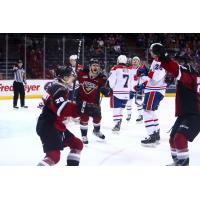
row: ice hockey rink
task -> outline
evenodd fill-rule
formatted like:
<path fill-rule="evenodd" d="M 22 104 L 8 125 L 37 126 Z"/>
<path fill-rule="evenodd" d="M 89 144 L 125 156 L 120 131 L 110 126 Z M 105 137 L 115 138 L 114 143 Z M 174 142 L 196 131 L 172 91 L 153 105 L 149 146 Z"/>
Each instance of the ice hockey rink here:
<path fill-rule="evenodd" d="M 174 113 L 174 97 L 166 97 L 161 103 L 157 115 L 160 120 L 161 136 L 161 140 L 160 144 L 153 148 L 145 147 L 141 146 L 140 140 L 147 136 L 144 124 L 136 124 L 135 120 L 138 114 L 137 113 L 135 105 L 133 105 L 133 112 L 131 122 L 126 122 L 126 110 L 124 110 L 124 118 L 122 124 L 120 134 L 113 134 L 111 130 L 113 126 L 112 115 L 112 111 L 109 105 L 109 98 L 103 98 L 102 105 L 102 127 L 101 131 L 106 135 L 105 141 L 100 140 L 92 134 L 92 122 L 90 119 L 88 135 L 89 144 L 84 147 L 81 157 L 80 165 L 83 166 L 164 166 L 171 162 L 169 146 L 168 142 L 169 134 L 168 132 L 172 126 L 175 120 Z M 37 106 L 41 99 L 28 99 L 25 104 L 30 107 L 27 109 L 22 109 L 14 110 L 12 107 L 12 100 L 0 100 L 0 166 L 35 166 L 44 156 L 40 139 L 37 135 L 35 130 L 37 119 L 41 111 Z M 199 157 L 200 151 L 199 135 L 194 142 L 189 144 L 191 165 L 195 166 L 200 165 L 200 161 Z M 79 125 L 71 121 L 68 125 L 69 130 L 81 139 L 81 135 Z M 62 152 L 60 162 L 56 165 L 61 166 L 66 165 L 66 159 L 69 149 L 67 148 Z"/>

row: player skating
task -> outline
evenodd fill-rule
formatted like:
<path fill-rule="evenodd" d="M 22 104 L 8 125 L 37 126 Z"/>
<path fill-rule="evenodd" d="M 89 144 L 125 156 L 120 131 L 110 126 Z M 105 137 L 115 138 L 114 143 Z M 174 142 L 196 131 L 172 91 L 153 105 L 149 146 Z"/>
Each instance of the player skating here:
<path fill-rule="evenodd" d="M 101 139 L 105 139 L 105 135 L 100 131 L 101 121 L 102 116 L 101 115 L 100 96 L 100 92 L 101 92 L 105 95 L 109 94 L 109 89 L 106 88 L 105 85 L 107 78 L 102 72 L 101 74 L 100 64 L 98 60 L 94 58 L 90 60 L 89 69 L 84 69 L 79 71 L 78 74 L 78 80 L 80 84 L 79 93 L 78 91 L 77 100 L 78 108 L 80 116 L 80 127 L 82 138 L 82 140 L 84 144 L 88 144 L 88 136 L 87 138 L 88 127 L 89 117 L 93 117 L 93 127 L 94 125 L 93 134 Z"/>
<path fill-rule="evenodd" d="M 70 66 L 68 66 L 72 68 L 72 72 L 74 76 L 77 76 L 78 71 L 79 71 L 84 68 L 83 67 L 83 66 L 77 63 L 77 57 L 78 59 L 77 55 L 71 55 L 69 58 Z M 79 86 L 79 82 L 80 81 L 76 80 L 74 82 L 68 85 L 69 93 L 69 100 L 75 101 L 76 97 L 78 93 Z"/>
<path fill-rule="evenodd" d="M 110 88 L 111 88 L 113 92 L 113 96 L 111 98 L 113 110 L 113 117 L 114 125 L 113 130 L 112 128 L 113 133 L 117 133 L 120 131 L 122 119 L 123 117 L 123 111 L 129 99 L 130 92 L 133 87 L 133 76 L 132 67 L 128 66 L 127 65 L 127 57 L 124 55 L 120 55 L 117 59 L 117 65 L 112 68 L 108 79 Z"/>
<path fill-rule="evenodd" d="M 141 140 L 141 144 L 145 146 L 153 146 L 160 141 L 160 133 L 159 122 L 158 118 L 156 114 L 156 110 L 157 110 L 161 101 L 164 97 L 166 91 L 166 87 L 167 85 L 165 81 L 166 72 L 164 68 L 162 68 L 161 63 L 155 60 L 153 60 L 153 61 L 148 72 L 145 68 L 140 68 L 138 71 L 138 76 L 140 76 L 141 82 L 139 86 L 138 84 L 138 89 L 142 89 L 144 86 L 144 91 L 145 97 L 144 95 L 143 110 L 144 108 L 143 113 L 144 123 L 148 136 L 148 137 L 143 140 Z"/>
<path fill-rule="evenodd" d="M 126 108 L 127 112 L 127 116 L 126 120 L 129 121 L 131 120 L 132 112 L 132 106 L 134 98 L 135 98 L 135 101 L 134 101 L 137 108 L 138 114 L 138 118 L 136 120 L 137 123 L 141 123 L 143 119 L 142 110 L 143 110 L 142 101 L 142 91 L 135 91 L 134 88 L 130 88 L 133 89 L 130 92 L 130 97 L 127 103 Z M 136 85 L 138 84 L 137 70 L 141 67 L 141 62 L 139 57 L 135 56 L 130 62 L 130 67 L 132 67 L 133 78 L 135 83 L 133 84 Z"/>
<path fill-rule="evenodd" d="M 59 66 L 56 70 L 56 78 L 54 82 L 52 82 L 46 90 L 47 94 L 43 97 L 44 105 L 42 112 L 39 117 L 36 128 L 37 133 L 40 137 L 45 155 L 44 159 L 39 162 L 37 166 L 52 166 L 58 163 L 60 159 L 60 151 L 64 149 L 62 148 L 69 147 L 70 151 L 67 157 L 67 166 L 78 166 L 80 159 L 80 154 L 83 148 L 83 144 L 81 140 L 73 135 L 66 127 L 63 121 L 67 119 L 67 117 L 77 117 L 77 109 L 76 104 L 68 100 L 68 92 L 67 85 L 73 81 L 74 79 L 71 68 Z"/>

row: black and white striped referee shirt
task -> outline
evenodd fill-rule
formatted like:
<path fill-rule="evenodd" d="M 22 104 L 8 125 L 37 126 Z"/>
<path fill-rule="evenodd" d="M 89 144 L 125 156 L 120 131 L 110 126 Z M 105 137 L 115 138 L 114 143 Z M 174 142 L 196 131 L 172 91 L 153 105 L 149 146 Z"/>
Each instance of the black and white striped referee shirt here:
<path fill-rule="evenodd" d="M 25 83 L 26 85 L 25 74 L 25 70 L 22 68 L 18 68 L 14 67 L 13 69 L 14 73 L 14 81 L 16 82 Z"/>

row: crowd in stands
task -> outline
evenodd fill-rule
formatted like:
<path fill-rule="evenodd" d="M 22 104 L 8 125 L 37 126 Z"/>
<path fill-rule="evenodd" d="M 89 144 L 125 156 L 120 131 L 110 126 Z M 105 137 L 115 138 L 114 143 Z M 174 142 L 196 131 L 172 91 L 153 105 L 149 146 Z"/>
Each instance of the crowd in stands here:
<path fill-rule="evenodd" d="M 199 60 L 200 62 L 200 34 L 194 33 L 187 34 L 183 33 L 178 33 L 180 34 L 174 33 L 165 33 L 159 34 L 152 33 L 148 34 L 138 34 L 137 37 L 137 41 L 136 43 L 138 47 L 145 49 L 149 48 L 150 45 L 155 42 L 159 42 L 163 44 L 168 50 L 171 55 L 176 58 L 182 61 L 183 62 L 191 62 L 194 60 Z"/>
<path fill-rule="evenodd" d="M 41 70 L 43 65 L 43 42 L 42 38 L 27 37 L 27 71 L 29 75 L 30 73 L 31 78 L 38 78 L 36 77 L 42 78 Z"/>
<path fill-rule="evenodd" d="M 141 59 L 147 62 L 148 66 L 148 54 L 144 53 L 152 43 L 159 42 L 166 46 L 169 52 L 176 58 L 178 57 L 182 62 L 194 60 L 200 61 L 200 34 L 194 33 L 187 34 L 181 33 L 147 33 L 131 34 L 135 43 L 131 43 L 126 37 L 130 38 L 130 34 L 121 34 L 113 33 L 105 34 L 101 34 L 94 34 L 70 35 L 72 36 L 61 34 L 50 36 L 47 34 L 45 35 L 46 39 L 45 60 L 46 78 L 50 78 L 49 73 L 49 69 L 54 65 L 63 63 L 63 38 L 67 38 L 65 45 L 65 63 L 70 55 L 77 53 L 78 43 L 75 38 L 79 38 L 84 36 L 84 56 L 81 51 L 81 65 L 83 59 L 86 66 L 91 57 L 95 57 L 99 59 L 103 67 L 107 67 L 109 68 L 116 64 L 116 58 L 121 54 L 130 55 L 134 54 L 130 48 L 134 46 L 134 53 L 140 57 L 141 52 Z M 43 34 L 39 35 L 27 34 L 26 39 L 26 66 L 28 78 L 43 78 L 44 52 L 44 38 Z M 20 59 L 24 60 L 24 35 L 18 35 L 15 37 L 19 39 L 17 40 L 13 37 L 8 37 L 9 51 L 9 59 L 15 60 Z M 0 50 L 0 62 L 5 63 L 5 45 Z M 5 41 L 5 37 L 2 34 L 1 41 Z"/>
<path fill-rule="evenodd" d="M 102 68 L 108 68 L 106 69 L 108 72 L 110 68 L 115 64 L 116 64 L 116 58 L 121 54 L 126 54 L 126 56 L 128 51 L 127 47 L 126 36 L 123 34 L 86 34 L 85 36 L 84 34 L 85 40 L 85 63 L 84 63 L 87 67 L 89 61 L 91 57 L 95 57 L 99 59 Z"/>
<path fill-rule="evenodd" d="M 104 55 L 105 49 L 106 48 L 107 53 L 112 54 L 120 54 L 126 50 L 125 38 L 121 35 L 123 34 L 104 34 L 103 36 L 97 37 L 92 40 L 92 44 L 90 46 L 89 50 L 91 54 L 91 56 L 99 56 Z"/>

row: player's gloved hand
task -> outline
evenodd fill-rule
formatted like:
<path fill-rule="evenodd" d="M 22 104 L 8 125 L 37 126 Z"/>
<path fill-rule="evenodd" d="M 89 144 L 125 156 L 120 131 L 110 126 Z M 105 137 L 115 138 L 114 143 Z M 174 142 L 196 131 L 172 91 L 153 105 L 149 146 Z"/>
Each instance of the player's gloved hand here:
<path fill-rule="evenodd" d="M 130 92 L 130 99 L 133 99 L 135 94 L 135 92 L 131 91 Z"/>
<path fill-rule="evenodd" d="M 175 79 L 172 75 L 171 73 L 167 72 L 167 74 L 165 76 L 165 83 L 167 83 L 167 87 L 169 87 L 173 82 L 174 84 Z"/>
<path fill-rule="evenodd" d="M 40 102 L 37 107 L 37 108 L 42 109 L 43 109 L 44 105 L 44 103 L 42 102 Z"/>
<path fill-rule="evenodd" d="M 137 70 L 137 75 L 138 77 L 147 76 L 148 74 L 148 69 L 146 67 L 142 67 Z"/>
<path fill-rule="evenodd" d="M 141 85 L 137 85 L 134 87 L 135 91 L 142 91 L 145 87 L 145 85 L 143 84 L 139 84 Z"/>
<path fill-rule="evenodd" d="M 101 87 L 100 91 L 104 96 L 108 97 L 110 95 L 111 89 L 108 87 Z"/>
<path fill-rule="evenodd" d="M 170 59 L 170 58 L 165 48 L 162 44 L 158 43 L 153 43 L 150 47 L 149 51 L 152 57 L 155 58 L 153 57 L 157 56 L 159 61 L 166 61 Z"/>

